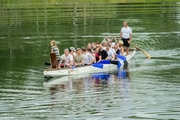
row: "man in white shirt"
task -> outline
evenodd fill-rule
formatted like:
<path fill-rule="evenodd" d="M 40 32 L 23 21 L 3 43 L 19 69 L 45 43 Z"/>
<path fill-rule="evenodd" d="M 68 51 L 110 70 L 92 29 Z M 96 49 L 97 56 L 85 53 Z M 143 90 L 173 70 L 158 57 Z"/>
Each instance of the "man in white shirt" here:
<path fill-rule="evenodd" d="M 124 43 L 123 46 L 126 47 L 126 56 L 127 54 L 128 56 L 130 43 L 132 39 L 132 29 L 129 27 L 127 22 L 125 22 L 127 21 L 123 22 L 123 26 L 125 26 L 121 28 L 120 35 L 120 40 L 121 38 Z"/>
<path fill-rule="evenodd" d="M 61 56 L 62 60 L 66 61 L 65 62 L 65 66 L 70 67 L 72 67 L 73 63 L 73 56 L 69 53 L 69 49 L 65 49 L 64 52 L 65 53 Z"/>

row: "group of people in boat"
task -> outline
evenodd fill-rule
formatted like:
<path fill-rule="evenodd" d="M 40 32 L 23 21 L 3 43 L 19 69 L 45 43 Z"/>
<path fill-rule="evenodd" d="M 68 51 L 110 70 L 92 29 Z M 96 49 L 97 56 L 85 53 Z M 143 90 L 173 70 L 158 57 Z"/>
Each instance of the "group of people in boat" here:
<path fill-rule="evenodd" d="M 91 65 L 92 63 L 96 63 L 102 60 L 114 60 L 116 59 L 116 55 L 119 54 L 124 56 L 124 47 L 126 47 L 126 56 L 127 54 L 128 56 L 130 43 L 132 39 L 132 31 L 130 27 L 129 28 L 127 22 L 123 22 L 123 26 L 120 32 L 120 36 L 118 36 L 122 39 L 115 40 L 117 39 L 114 37 L 110 38 L 106 37 L 103 41 L 102 43 L 96 42 L 88 43 L 86 47 L 78 48 L 74 49 L 76 48 L 72 47 L 64 49 L 64 54 L 60 56 L 59 50 L 54 39 L 50 43 L 50 44 L 52 48 L 51 52 L 56 54 L 56 57 L 58 61 L 58 65 L 59 69 L 62 62 L 64 63 L 64 67 L 80 66 L 87 65 Z M 114 39 L 114 43 L 113 41 Z"/>

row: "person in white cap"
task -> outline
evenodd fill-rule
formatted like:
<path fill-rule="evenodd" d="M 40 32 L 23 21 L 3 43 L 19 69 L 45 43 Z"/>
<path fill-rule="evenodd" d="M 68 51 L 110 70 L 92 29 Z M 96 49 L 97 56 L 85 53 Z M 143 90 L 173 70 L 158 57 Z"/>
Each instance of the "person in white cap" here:
<path fill-rule="evenodd" d="M 70 53 L 73 57 L 73 59 L 76 55 L 76 51 L 74 47 L 70 47 L 69 50 Z"/>

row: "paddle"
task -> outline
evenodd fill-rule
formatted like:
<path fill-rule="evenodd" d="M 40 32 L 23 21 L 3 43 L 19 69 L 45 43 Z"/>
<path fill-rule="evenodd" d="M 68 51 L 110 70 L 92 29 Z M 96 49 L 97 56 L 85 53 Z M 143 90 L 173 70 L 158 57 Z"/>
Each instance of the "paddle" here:
<path fill-rule="evenodd" d="M 143 50 L 136 46 L 135 44 L 131 43 L 130 44 L 145 54 L 148 58 L 149 60 L 151 57 L 151 56 Z"/>
<path fill-rule="evenodd" d="M 105 37 L 102 42 L 99 44 L 102 44 L 106 39 Z"/>

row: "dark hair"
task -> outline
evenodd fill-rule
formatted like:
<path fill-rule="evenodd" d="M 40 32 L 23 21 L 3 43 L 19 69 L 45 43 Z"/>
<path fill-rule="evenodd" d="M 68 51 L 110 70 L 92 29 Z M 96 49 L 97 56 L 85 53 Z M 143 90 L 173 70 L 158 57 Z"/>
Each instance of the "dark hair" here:
<path fill-rule="evenodd" d="M 70 53 L 72 51 L 69 47 L 68 49 Z"/>
<path fill-rule="evenodd" d="M 91 49 L 87 49 L 87 51 L 92 52 Z"/>
<path fill-rule="evenodd" d="M 95 47 L 93 50 L 95 51 L 98 47 Z"/>
<path fill-rule="evenodd" d="M 82 49 L 82 51 L 86 52 L 86 48 L 84 47 L 80 48 Z"/>
<path fill-rule="evenodd" d="M 96 44 L 100 44 L 100 42 L 96 42 Z"/>

